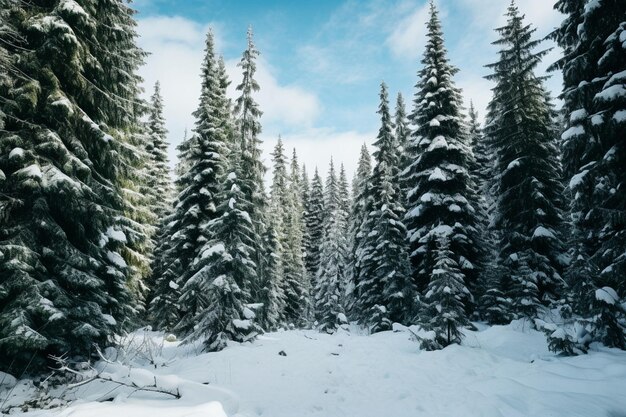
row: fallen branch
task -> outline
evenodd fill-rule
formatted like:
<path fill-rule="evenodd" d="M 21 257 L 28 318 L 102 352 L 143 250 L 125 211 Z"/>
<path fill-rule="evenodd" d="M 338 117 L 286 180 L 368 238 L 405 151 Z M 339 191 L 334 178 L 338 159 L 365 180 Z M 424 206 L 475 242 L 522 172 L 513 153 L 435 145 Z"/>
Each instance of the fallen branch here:
<path fill-rule="evenodd" d="M 158 387 L 156 377 L 154 377 L 154 384 L 152 385 L 140 386 L 133 382 L 127 382 L 113 379 L 111 376 L 103 376 L 101 371 L 98 371 L 91 366 L 85 371 L 78 371 L 71 368 L 64 357 L 50 357 L 60 365 L 56 370 L 57 372 L 64 373 L 69 373 L 79 377 L 84 378 L 80 381 L 67 386 L 68 390 L 74 389 L 92 382 L 97 381 L 107 382 L 116 384 L 120 387 L 134 388 L 134 390 L 130 395 L 138 391 L 149 392 L 172 396 L 177 399 L 181 398 L 180 392 L 177 388 L 176 392 L 164 389 Z M 88 372 L 93 373 L 90 377 Z"/>

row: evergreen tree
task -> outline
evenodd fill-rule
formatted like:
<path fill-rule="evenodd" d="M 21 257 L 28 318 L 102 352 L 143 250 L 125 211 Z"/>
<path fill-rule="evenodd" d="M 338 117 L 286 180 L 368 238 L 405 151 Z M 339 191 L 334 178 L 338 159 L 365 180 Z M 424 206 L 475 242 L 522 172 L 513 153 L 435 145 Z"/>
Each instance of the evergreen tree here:
<path fill-rule="evenodd" d="M 160 224 L 157 234 L 157 243 L 154 251 L 150 283 L 150 296 L 148 312 L 148 320 L 155 328 L 169 331 L 173 330 L 180 320 L 181 309 L 179 308 L 180 286 L 177 282 L 178 275 L 182 269 L 182 264 L 174 249 L 176 239 L 172 239 L 177 232 L 178 214 L 176 208 L 172 206 L 168 215 Z M 178 161 L 175 169 L 177 178 L 173 192 L 178 196 L 184 188 L 184 183 L 179 180 L 189 170 L 188 157 L 190 146 L 190 140 L 185 129 L 183 140 L 178 146 Z M 173 206 L 178 199 L 174 198 L 172 202 Z"/>
<path fill-rule="evenodd" d="M 484 245 L 484 252 L 488 254 L 484 263 L 481 275 L 474 294 L 479 300 L 477 304 L 478 313 L 481 318 L 493 324 L 503 324 L 510 321 L 510 304 L 501 287 L 500 276 L 503 274 L 496 261 L 497 257 L 496 244 L 498 240 L 498 232 L 490 229 L 490 217 L 492 216 L 495 203 L 492 189 L 494 184 L 493 173 L 493 164 L 492 157 L 495 153 L 488 142 L 488 137 L 484 135 L 478 118 L 478 114 L 471 101 L 469 110 L 468 133 L 469 141 L 474 157 L 470 169 L 471 175 L 475 182 L 479 196 L 480 214 L 483 215 L 481 227 Z"/>
<path fill-rule="evenodd" d="M 483 245 L 481 241 L 479 205 L 470 171 L 473 160 L 461 114 L 461 92 L 454 84 L 453 77 L 457 70 L 449 62 L 444 44 L 440 21 L 435 6 L 431 3 L 426 49 L 422 61 L 423 67 L 420 71 L 411 119 L 416 128 L 412 133 L 409 147 L 411 157 L 415 158 L 404 172 L 404 180 L 410 189 L 407 195 L 407 211 L 404 219 L 408 233 L 414 282 L 419 292 L 425 293 L 436 265 L 436 241 L 442 229 L 451 229 L 449 236 L 449 247 L 454 261 L 458 264 L 465 279 L 464 284 L 470 291 L 474 289 L 481 266 Z M 472 294 L 464 294 L 463 304 L 470 311 L 473 300 Z"/>
<path fill-rule="evenodd" d="M 242 174 L 240 187 L 243 193 L 241 204 L 243 210 L 249 213 L 253 225 L 251 239 L 254 244 L 254 250 L 253 259 L 259 269 L 259 280 L 252 288 L 252 299 L 260 299 L 259 293 L 261 290 L 260 283 L 267 281 L 265 275 L 268 270 L 266 263 L 269 259 L 269 248 L 265 247 L 267 198 L 264 186 L 264 177 L 266 169 L 262 161 L 261 141 L 258 136 L 261 132 L 260 118 L 262 113 L 253 96 L 260 88 L 254 77 L 256 70 L 256 62 L 259 52 L 254 45 L 252 28 L 250 27 L 247 33 L 247 47 L 243 54 L 238 66 L 242 68 L 243 75 L 241 83 L 235 88 L 241 95 L 235 100 L 234 111 L 237 123 L 234 141 L 238 142 L 242 150 L 241 170 Z"/>
<path fill-rule="evenodd" d="M 411 157 L 409 152 L 410 148 L 409 146 L 410 132 L 409 122 L 407 116 L 406 108 L 402 94 L 398 92 L 394 118 L 395 136 L 398 148 L 398 172 L 401 173 L 408 168 L 413 158 Z M 401 191 L 402 203 L 404 203 L 409 190 L 405 183 L 401 183 Z M 402 176 L 401 175 L 397 177 L 401 180 Z"/>
<path fill-rule="evenodd" d="M 218 198 L 221 202 L 217 208 L 218 218 L 206 224 L 206 235 L 211 237 L 200 251 L 200 255 L 193 264 L 197 271 L 189 280 L 186 287 L 193 285 L 195 296 L 202 299 L 201 304 L 205 306 L 194 318 L 194 330 L 189 339 L 203 339 L 205 351 L 215 351 L 223 349 L 229 340 L 240 342 L 250 341 L 262 331 L 255 322 L 256 314 L 247 305 L 251 298 L 250 293 L 251 283 L 257 282 L 256 265 L 252 259 L 254 242 L 250 240 L 252 225 L 249 214 L 239 207 L 243 197 L 239 184 L 240 166 L 235 156 L 231 161 L 233 170 L 223 179 L 225 186 Z"/>
<path fill-rule="evenodd" d="M 626 256 L 626 220 L 626 200 L 623 192 L 626 182 L 623 132 L 626 125 L 626 81 L 622 75 L 626 69 L 626 50 L 622 42 L 626 36 L 626 12 L 620 1 L 587 2 L 582 0 L 559 0 L 554 7 L 566 16 L 560 27 L 553 33 L 553 37 L 564 50 L 564 55 L 553 67 L 563 71 L 564 88 L 562 96 L 566 116 L 562 144 L 565 176 L 568 180 L 571 197 L 572 238 L 574 249 L 573 258 L 566 275 L 571 292 L 575 312 L 584 316 L 601 318 L 594 323 L 594 335 L 609 345 L 624 348 L 626 344 L 626 313 L 615 308 L 620 302 L 612 305 L 595 297 L 605 288 L 611 288 L 622 303 L 626 297 Z"/>
<path fill-rule="evenodd" d="M 278 257 L 274 262 L 274 270 L 266 272 L 272 275 L 279 289 L 283 303 L 281 303 L 281 310 L 276 313 L 278 317 L 285 320 L 285 309 L 287 301 L 287 294 L 289 290 L 286 275 L 289 262 L 289 243 L 287 238 L 288 230 L 288 225 L 287 212 L 289 209 L 289 202 L 287 167 L 287 163 L 283 145 L 282 139 L 279 135 L 278 141 L 271 155 L 273 164 L 273 178 L 270 190 L 270 209 L 268 213 L 268 217 L 274 236 L 269 236 L 270 240 L 269 246 L 273 246 L 272 256 Z M 270 242 L 274 237 L 277 242 Z"/>
<path fill-rule="evenodd" d="M 305 243 L 305 248 L 307 255 L 305 259 L 305 265 L 307 273 L 311 280 L 311 287 L 315 288 L 315 282 L 320 265 L 320 257 L 321 247 L 324 231 L 324 214 L 325 210 L 324 199 L 324 189 L 322 180 L 316 167 L 311 186 L 311 190 L 305 219 L 305 223 L 307 232 L 307 240 Z"/>
<path fill-rule="evenodd" d="M 366 145 L 362 144 L 357 170 L 353 179 L 352 187 L 353 193 L 353 199 L 350 213 L 349 230 L 349 275 L 347 308 L 351 315 L 357 315 L 358 311 L 355 310 L 355 306 L 358 296 L 356 289 L 361 275 L 360 271 L 359 254 L 365 235 L 360 232 L 368 213 L 368 200 L 371 200 L 371 195 L 369 191 L 369 181 L 372 169 L 371 162 L 371 158 Z"/>
<path fill-rule="evenodd" d="M 152 235 L 152 247 L 155 255 L 159 255 L 160 250 L 156 248 L 169 237 L 165 232 L 165 222 L 171 211 L 173 202 L 173 186 L 170 174 L 167 152 L 168 144 L 166 136 L 167 132 L 163 115 L 163 102 L 160 91 L 160 83 L 156 82 L 154 88 L 154 92 L 151 98 L 150 107 L 148 112 L 146 150 L 148 155 L 147 166 L 147 180 L 144 188 L 149 201 L 151 213 L 154 217 L 153 221 L 154 231 Z M 146 283 L 149 290 L 154 287 L 154 273 L 152 273 Z M 154 269 L 159 261 L 152 257 L 151 262 L 151 268 Z"/>
<path fill-rule="evenodd" d="M 471 168 L 471 173 L 481 197 L 484 199 L 487 206 L 491 205 L 491 201 L 489 201 L 489 190 L 493 175 L 492 170 L 493 162 L 491 158 L 492 152 L 487 142 L 487 139 L 483 133 L 480 122 L 478 119 L 478 114 L 474 107 L 473 102 L 470 102 L 468 130 L 469 140 L 474 156 L 474 163 Z"/>
<path fill-rule="evenodd" d="M 289 324 L 303 324 L 305 320 L 305 313 L 307 308 L 308 292 L 308 286 L 303 256 L 304 252 L 303 243 L 303 206 L 301 198 L 300 171 L 296 153 L 294 148 L 291 164 L 291 169 L 289 179 L 289 186 L 287 190 L 287 206 L 283 209 L 285 214 L 286 237 L 285 278 L 285 290 L 286 302 L 285 315 Z"/>
<path fill-rule="evenodd" d="M 338 205 L 340 212 L 341 210 L 348 219 L 352 203 L 351 199 L 350 190 L 343 162 L 340 166 L 338 181 L 338 197 L 339 201 Z"/>
<path fill-rule="evenodd" d="M 560 209 L 562 189 L 560 181 L 560 166 L 552 122 L 553 112 L 541 79 L 533 71 L 547 51 L 532 52 L 540 41 L 531 40 L 534 30 L 526 24 L 513 2 L 508 9 L 506 26 L 496 29 L 502 38 L 493 43 L 501 47 L 499 61 L 489 66 L 495 73 L 487 78 L 495 81 L 494 95 L 489 106 L 489 124 L 486 131 L 496 153 L 495 179 L 497 197 L 493 222 L 499 233 L 499 266 L 502 273 L 503 286 L 512 300 L 514 313 L 533 318 L 541 304 L 548 305 L 559 296 L 562 279 L 560 275 L 561 268 L 562 246 L 559 233 L 562 222 Z"/>
<path fill-rule="evenodd" d="M 199 108 L 194 112 L 195 122 L 194 136 L 185 143 L 184 163 L 188 166 L 188 170 L 177 181 L 180 192 L 176 200 L 171 228 L 173 232 L 169 257 L 175 262 L 157 279 L 163 281 L 160 287 L 165 289 L 170 281 L 180 288 L 179 305 L 182 311 L 180 322 L 176 325 L 176 329 L 184 335 L 190 334 L 194 329 L 196 318 L 208 305 L 202 291 L 208 287 L 207 281 L 215 278 L 203 274 L 202 249 L 213 237 L 208 228 L 218 218 L 217 207 L 219 203 L 220 181 L 227 163 L 225 155 L 227 140 L 228 111 L 226 93 L 222 87 L 218 75 L 218 64 L 214 49 L 214 38 L 211 30 L 206 37 L 205 56 L 202 66 L 202 82 Z"/>
<path fill-rule="evenodd" d="M 157 80 L 154 87 L 154 92 L 151 98 L 151 105 L 148 114 L 147 132 L 148 136 L 147 151 L 149 155 L 149 181 L 147 185 L 150 195 L 151 205 L 152 203 L 151 211 L 156 215 L 156 223 L 160 224 L 171 211 L 173 195 L 173 188 L 170 173 L 168 153 L 167 129 L 165 127 L 165 120 L 163 116 L 163 101 L 160 88 L 160 84 Z"/>
<path fill-rule="evenodd" d="M 398 165 L 400 157 L 396 140 L 392 131 L 392 124 L 389 109 L 387 87 L 383 82 L 381 86 L 379 113 L 381 117 L 381 127 L 374 145 L 378 148 L 374 155 L 376 162 L 371 178 L 371 192 L 373 203 L 365 221 L 364 246 L 367 258 L 363 258 L 361 264 L 367 272 L 359 280 L 357 289 L 359 310 L 372 331 L 388 330 L 394 321 L 407 323 L 411 316 L 413 297 L 410 266 L 405 242 L 406 229 L 402 221 L 404 210 L 402 202 Z"/>
<path fill-rule="evenodd" d="M 345 317 L 342 305 L 342 291 L 346 281 L 347 267 L 346 263 L 347 247 L 347 241 L 345 233 L 346 223 L 346 218 L 340 207 L 340 201 L 338 193 L 339 187 L 333 161 L 331 160 L 329 171 L 326 183 L 324 199 L 325 203 L 324 232 L 321 246 L 320 261 L 320 266 L 318 270 L 314 290 L 315 316 L 319 330 L 332 333 L 345 321 Z"/>
<path fill-rule="evenodd" d="M 266 272 L 261 283 L 258 298 L 262 305 L 258 320 L 261 326 L 267 330 L 275 330 L 285 322 L 284 313 L 286 304 L 286 300 L 283 287 L 284 275 L 284 270 L 282 254 L 284 250 L 279 236 L 277 223 L 281 221 L 280 212 L 276 212 L 272 210 L 268 213 L 267 220 L 267 225 L 264 239 L 266 247 L 267 257 L 265 261 L 265 268 Z"/>
<path fill-rule="evenodd" d="M 454 343 L 460 343 L 463 336 L 461 329 L 469 324 L 464 308 L 463 300 L 469 292 L 464 283 L 465 277 L 458 264 L 454 259 L 454 254 L 449 248 L 448 237 L 446 233 L 440 233 L 437 238 L 438 246 L 435 256 L 436 266 L 424 297 L 425 307 L 421 313 L 421 321 L 426 329 L 434 331 L 434 339 L 425 345 L 427 349 L 439 349 Z"/>
<path fill-rule="evenodd" d="M 123 256 L 133 243 L 125 233 L 128 218 L 122 190 L 132 168 L 129 155 L 139 150 L 131 144 L 130 132 L 136 132 L 143 104 L 139 98 L 139 78 L 135 74 L 145 54 L 137 48 L 133 11 L 121 1 L 86 2 L 75 7 L 63 7 L 64 3 L 2 2 L 2 48 L 0 52 L 0 121 L 3 125 L 0 135 L 0 342 L 1 370 L 16 374 L 41 368 L 49 354 L 85 357 L 94 352 L 94 345 L 103 346 L 112 335 L 130 326 L 137 304 L 128 285 L 135 278 Z"/>

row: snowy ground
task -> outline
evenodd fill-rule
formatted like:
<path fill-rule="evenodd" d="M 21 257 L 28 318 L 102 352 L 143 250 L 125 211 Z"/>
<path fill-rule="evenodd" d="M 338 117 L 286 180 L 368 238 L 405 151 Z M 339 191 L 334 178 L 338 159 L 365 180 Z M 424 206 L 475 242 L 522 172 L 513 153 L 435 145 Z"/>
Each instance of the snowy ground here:
<path fill-rule="evenodd" d="M 59 410 L 29 412 L 27 416 L 50 416 L 97 417 L 101 416 L 198 417 L 309 417 L 414 417 L 425 416 L 546 417 L 551 416 L 626 417 L 626 352 L 601 348 L 587 355 L 567 358 L 557 357 L 548 351 L 544 335 L 516 323 L 509 326 L 498 326 L 468 333 L 463 346 L 453 346 L 437 352 L 420 352 L 408 332 L 386 332 L 370 336 L 345 333 L 330 336 L 311 331 L 290 331 L 266 334 L 253 344 L 234 345 L 219 353 L 199 354 L 197 347 L 164 342 L 157 333 L 149 333 L 150 343 L 140 342 L 148 354 L 129 353 L 131 363 L 144 363 L 143 368 L 101 363 L 103 374 L 139 385 L 155 385 L 181 393 L 180 399 L 118 386 L 109 382 L 96 381 L 73 390 L 71 395 L 79 400 Z M 149 355 L 165 366 L 147 365 Z M 0 390 L 0 405 L 7 393 Z M 135 342 L 144 339 L 143 334 L 136 334 Z M 12 391 L 19 396 L 21 384 Z"/>

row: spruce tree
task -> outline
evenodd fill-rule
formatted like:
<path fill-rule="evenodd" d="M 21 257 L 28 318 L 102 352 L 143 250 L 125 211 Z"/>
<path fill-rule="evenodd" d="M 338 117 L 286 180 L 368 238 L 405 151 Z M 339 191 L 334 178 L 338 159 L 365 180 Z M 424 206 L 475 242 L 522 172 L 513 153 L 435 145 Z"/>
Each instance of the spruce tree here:
<path fill-rule="evenodd" d="M 398 166 L 400 157 L 396 140 L 393 133 L 386 86 L 383 82 L 381 86 L 379 112 L 381 119 L 381 125 L 375 144 L 377 150 L 373 153 L 376 163 L 371 176 L 371 186 L 370 191 L 373 203 L 365 221 L 364 232 L 364 251 L 368 256 L 362 258 L 361 265 L 367 273 L 360 276 L 357 288 L 358 308 L 362 316 L 362 322 L 367 324 L 372 331 L 389 330 L 393 321 L 407 323 L 412 317 L 413 287 L 406 243 L 406 229 L 402 221 L 404 214 L 402 192 L 400 187 Z"/>
<path fill-rule="evenodd" d="M 412 133 L 409 148 L 413 160 L 404 173 L 404 180 L 409 188 L 407 196 L 407 210 L 404 221 L 407 226 L 414 283 L 421 294 L 425 293 L 436 265 L 437 238 L 442 231 L 449 232 L 449 248 L 452 258 L 459 266 L 465 278 L 464 284 L 471 292 L 474 288 L 481 268 L 482 257 L 479 206 L 470 172 L 472 157 L 461 113 L 461 91 L 454 85 L 453 76 L 459 71 L 450 64 L 444 44 L 440 21 L 435 6 L 431 3 L 429 21 L 427 25 L 427 45 L 422 61 L 423 67 L 420 71 L 411 119 L 416 128 Z M 471 310 L 473 299 L 472 294 L 464 294 L 463 302 L 467 310 Z"/>
<path fill-rule="evenodd" d="M 206 234 L 211 239 L 206 242 L 194 264 L 196 272 L 189 280 L 186 287 L 192 282 L 196 297 L 201 298 L 204 307 L 193 319 L 193 332 L 190 336 L 190 340 L 203 339 L 205 351 L 217 351 L 226 347 L 228 341 L 245 342 L 253 339 L 262 331 L 256 322 L 256 314 L 248 305 L 251 299 L 250 291 L 251 283 L 257 283 L 256 265 L 252 259 L 254 252 L 254 243 L 250 237 L 253 226 L 249 214 L 244 211 L 245 205 L 240 206 L 243 196 L 238 179 L 240 175 L 240 165 L 236 156 L 231 159 L 231 171 L 223 179 L 224 187 L 218 196 L 220 203 L 217 208 L 218 218 L 206 224 Z"/>
<path fill-rule="evenodd" d="M 365 235 L 361 232 L 361 228 L 368 214 L 368 200 L 371 196 L 369 192 L 369 181 L 372 169 L 371 158 L 367 146 L 363 143 L 360 153 L 357 170 L 353 179 L 352 186 L 353 198 L 350 212 L 349 231 L 349 279 L 347 291 L 347 308 L 352 317 L 359 314 L 355 307 L 358 297 L 356 289 L 361 276 L 360 271 L 359 254 Z"/>
<path fill-rule="evenodd" d="M 463 336 L 461 329 L 469 324 L 464 308 L 463 301 L 469 291 L 464 284 L 465 278 L 458 264 L 454 259 L 454 254 L 449 248 L 448 234 L 442 233 L 437 236 L 438 247 L 435 254 L 436 266 L 424 297 L 424 309 L 421 314 L 421 322 L 425 328 L 434 332 L 434 339 L 423 346 L 429 349 L 439 349 L 454 343 L 460 343 Z"/>
<path fill-rule="evenodd" d="M 485 200 L 484 204 L 488 206 L 492 204 L 489 200 L 489 190 L 493 175 L 492 171 L 493 162 L 491 158 L 492 152 L 487 142 L 487 138 L 483 133 L 480 122 L 478 119 L 478 113 L 475 109 L 473 102 L 470 102 L 468 128 L 469 141 L 474 155 L 474 163 L 471 168 L 471 174 L 476 184 L 477 189 L 481 198 Z"/>
<path fill-rule="evenodd" d="M 409 121 L 407 117 L 406 106 L 402 94 L 398 92 L 394 118 L 394 133 L 398 148 L 398 172 L 401 173 L 408 168 L 413 158 L 410 155 L 410 149 L 409 145 L 410 135 L 410 130 Z M 404 204 L 409 190 L 405 183 L 401 183 L 401 191 L 402 203 Z M 398 177 L 402 180 L 402 174 Z"/>
<path fill-rule="evenodd" d="M 596 340 L 601 340 L 609 346 L 626 348 L 626 313 L 616 308 L 620 303 L 611 304 L 604 302 L 609 298 L 596 299 L 596 294 L 605 294 L 604 288 L 611 288 L 622 303 L 626 297 L 626 256 L 625 220 L 626 202 L 623 191 L 626 183 L 623 131 L 626 126 L 626 82 L 623 74 L 626 69 L 626 50 L 623 44 L 626 34 L 626 12 L 620 1 L 605 1 L 589 3 L 581 0 L 559 0 L 554 7 L 566 16 L 552 36 L 564 50 L 564 56 L 552 67 L 563 71 L 564 86 L 562 96 L 565 114 L 565 128 L 562 138 L 564 171 L 572 198 L 570 209 L 573 225 L 571 238 L 574 248 L 573 259 L 566 274 L 575 313 L 589 319 L 595 316 L 593 332 Z"/>
<path fill-rule="evenodd" d="M 147 180 L 145 186 L 153 219 L 152 247 L 154 255 L 161 255 L 162 250 L 157 250 L 158 246 L 164 244 L 168 237 L 165 231 L 165 222 L 172 209 L 173 199 L 173 185 L 170 175 L 169 162 L 167 154 L 168 143 L 166 138 L 167 132 L 163 115 L 163 102 L 160 91 L 160 84 L 157 80 L 154 87 L 154 91 L 151 97 L 146 126 L 146 151 L 148 155 L 147 166 Z M 154 269 L 158 269 L 159 260 L 153 256 L 151 260 L 151 273 L 146 282 L 148 289 L 148 304 L 154 295 L 153 289 L 154 285 Z"/>
<path fill-rule="evenodd" d="M 340 208 L 340 199 L 338 194 L 339 186 L 333 161 L 331 160 L 329 171 L 326 183 L 324 199 L 325 203 L 324 230 L 320 251 L 320 264 L 315 282 L 314 295 L 315 316 L 318 330 L 333 333 L 344 321 L 345 317 L 342 302 L 342 290 L 346 282 L 347 266 L 347 241 L 345 232 L 346 226 L 346 215 Z"/>
<path fill-rule="evenodd" d="M 182 311 L 181 318 L 175 329 L 183 335 L 189 335 L 194 329 L 196 318 L 208 305 L 202 291 L 208 286 L 207 281 L 214 278 L 200 273 L 205 266 L 200 262 L 202 258 L 202 249 L 206 243 L 212 240 L 212 234 L 208 231 L 209 225 L 218 218 L 217 207 L 219 203 L 218 194 L 221 190 L 220 181 L 227 164 L 226 157 L 228 114 L 226 92 L 221 85 L 218 75 L 218 62 L 215 54 L 213 32 L 209 31 L 206 38 L 205 55 L 201 70 L 202 78 L 201 93 L 199 107 L 194 113 L 195 120 L 194 136 L 185 142 L 184 162 L 189 168 L 177 181 L 180 192 L 176 200 L 171 228 L 173 232 L 169 257 L 174 263 L 157 280 L 164 281 L 159 286 L 165 289 L 168 285 L 180 288 L 179 305 Z"/>
<path fill-rule="evenodd" d="M 513 2 L 508 9 L 506 26 L 496 29 L 501 38 L 493 43 L 501 47 L 499 61 L 488 66 L 495 72 L 487 78 L 496 82 L 494 94 L 489 106 L 489 125 L 485 128 L 496 154 L 496 164 L 494 174 L 496 180 L 496 202 L 493 222 L 500 238 L 498 260 L 502 283 L 512 301 L 513 312 L 518 316 L 535 317 L 540 305 L 548 305 L 559 296 L 562 283 L 561 273 L 562 245 L 559 231 L 562 225 L 560 167 L 552 121 L 553 112 L 543 85 L 543 78 L 536 76 L 534 70 L 547 51 L 533 52 L 540 41 L 532 40 L 534 29 L 523 23 L 523 18 Z"/>
<path fill-rule="evenodd" d="M 271 210 L 267 216 L 267 225 L 264 238 L 266 254 L 265 271 L 256 300 L 262 304 L 258 321 L 262 328 L 269 330 L 275 330 L 281 326 L 285 321 L 284 315 L 286 302 L 283 285 L 284 277 L 283 256 L 283 248 L 278 231 L 278 224 L 281 219 L 280 214 Z"/>
<path fill-rule="evenodd" d="M 156 215 L 156 224 L 160 225 L 171 210 L 173 194 L 173 188 L 170 173 L 168 153 L 167 129 L 165 127 L 165 120 L 163 114 L 163 100 L 161 94 L 160 84 L 157 80 L 154 87 L 154 91 L 150 101 L 150 108 L 148 114 L 147 130 L 148 136 L 147 151 L 149 155 L 149 181 L 147 185 L 150 195 L 151 205 L 152 203 L 151 211 Z"/>
<path fill-rule="evenodd" d="M 177 148 L 178 152 L 178 161 L 175 169 L 177 180 L 173 187 L 173 193 L 177 194 L 172 198 L 172 206 L 168 215 L 160 224 L 157 233 L 157 243 L 154 250 L 150 284 L 150 293 L 148 313 L 148 321 L 157 329 L 172 331 L 180 320 L 181 310 L 179 306 L 180 286 L 177 282 L 179 274 L 182 269 L 181 261 L 177 256 L 177 252 L 173 249 L 176 245 L 176 239 L 172 239 L 177 231 L 177 227 L 179 214 L 174 205 L 177 201 L 177 197 L 184 188 L 184 183 L 179 180 L 189 168 L 187 157 L 190 147 L 190 140 L 185 129 L 183 139 Z"/>
<path fill-rule="evenodd" d="M 137 130 L 143 104 L 138 98 L 139 82 L 136 71 L 144 55 L 137 47 L 133 11 L 122 1 L 83 2 L 75 7 L 63 7 L 64 3 L 2 2 L 3 41 L 0 53 L 0 112 L 3 126 L 0 132 L 0 335 L 0 369 L 15 374 L 41 369 L 49 354 L 85 358 L 94 353 L 94 345 L 102 347 L 116 333 L 130 327 L 137 308 L 128 284 L 134 277 L 123 255 L 131 243 L 123 230 L 128 221 L 122 188 L 129 175 L 130 155 L 138 150 L 130 143 L 129 133 Z"/>
<path fill-rule="evenodd" d="M 260 119 L 262 112 L 254 98 L 254 93 L 258 92 L 260 88 L 254 77 L 256 70 L 256 60 L 259 54 L 253 41 L 253 34 L 251 26 L 247 32 L 247 46 L 238 65 L 242 70 L 242 81 L 235 89 L 240 92 L 240 96 L 235 100 L 234 111 L 237 123 L 234 141 L 239 142 L 242 152 L 241 168 L 242 172 L 241 187 L 243 194 L 241 205 L 245 206 L 244 210 L 250 214 L 253 225 L 251 239 L 254 243 L 254 250 L 253 259 L 259 269 L 259 281 L 252 287 L 252 295 L 253 299 L 259 299 L 260 283 L 267 281 L 265 275 L 268 270 L 266 263 L 269 258 L 269 249 L 265 247 L 267 198 L 264 186 L 264 177 L 266 169 L 262 161 L 262 151 L 260 147 L 262 142 L 259 138 L 261 131 Z"/>
<path fill-rule="evenodd" d="M 483 133 L 477 112 L 474 107 L 473 102 L 470 101 L 469 118 L 467 126 L 469 142 L 474 156 L 470 169 L 471 175 L 475 182 L 479 198 L 480 213 L 483 217 L 481 227 L 486 258 L 483 264 L 482 272 L 476 286 L 475 295 L 478 299 L 477 308 L 479 317 L 493 324 L 503 324 L 510 321 L 510 303 L 502 290 L 500 278 L 501 272 L 496 261 L 497 257 L 496 245 L 498 233 L 490 228 L 490 220 L 492 216 L 495 202 L 492 189 L 495 182 L 493 178 L 493 165 L 492 156 L 496 154 L 488 141 L 488 137 Z"/>
<path fill-rule="evenodd" d="M 289 202 L 287 164 L 282 138 L 279 136 L 277 143 L 272 153 L 273 176 L 270 191 L 270 209 L 268 213 L 268 226 L 272 228 L 272 234 L 276 236 L 269 236 L 270 242 L 268 246 L 272 246 L 271 256 L 277 256 L 272 271 L 267 271 L 267 273 L 272 275 L 279 288 L 280 293 L 284 301 L 281 306 L 281 310 L 277 314 L 283 319 L 285 319 L 285 310 L 287 299 L 287 294 L 289 290 L 286 276 L 288 265 L 290 261 L 289 257 L 288 226 L 287 211 L 289 210 Z M 276 243 L 270 240 L 276 238 Z M 264 298 L 263 302 L 268 302 Z"/>
<path fill-rule="evenodd" d="M 303 233 L 304 226 L 303 221 L 303 206 L 301 198 L 300 171 L 295 148 L 292 157 L 289 178 L 289 185 L 287 191 L 287 205 L 283 210 L 285 214 L 286 237 L 285 278 L 285 294 L 286 300 L 285 317 L 289 324 L 300 325 L 304 324 L 308 298 L 308 281 L 304 264 Z"/>
<path fill-rule="evenodd" d="M 320 255 L 324 229 L 324 214 L 325 210 L 324 197 L 324 189 L 322 180 L 316 167 L 311 185 L 311 189 L 305 221 L 307 232 L 307 240 L 305 243 L 305 248 L 307 255 L 305 259 L 305 265 L 307 273 L 311 280 L 311 287 L 315 288 L 315 282 L 320 265 Z"/>

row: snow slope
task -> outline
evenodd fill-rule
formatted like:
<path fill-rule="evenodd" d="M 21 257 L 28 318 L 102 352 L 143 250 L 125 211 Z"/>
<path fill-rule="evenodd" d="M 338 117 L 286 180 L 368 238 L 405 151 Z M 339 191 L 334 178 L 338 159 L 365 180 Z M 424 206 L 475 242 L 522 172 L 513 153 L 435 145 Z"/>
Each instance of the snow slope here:
<path fill-rule="evenodd" d="M 468 332 L 463 346 L 452 346 L 438 352 L 421 352 L 407 331 L 387 332 L 366 336 L 346 332 L 330 336 L 313 331 L 289 331 L 267 334 L 252 344 L 234 345 L 219 353 L 198 354 L 198 347 L 166 342 L 158 360 L 168 365 L 162 367 L 146 366 L 142 369 L 113 368 L 112 374 L 136 374 L 130 378 L 138 384 L 143 380 L 147 386 L 157 378 L 159 386 L 179 386 L 182 398 L 178 400 L 161 395 L 119 390 L 111 402 L 94 402 L 115 387 L 102 383 L 91 383 L 74 394 L 83 399 L 62 410 L 30 412 L 28 416 L 64 416 L 81 417 L 120 416 L 289 417 L 414 417 L 425 416 L 546 417 L 550 416 L 585 417 L 626 416 L 626 352 L 601 348 L 583 356 L 563 358 L 548 352 L 544 335 L 517 322 L 511 325 L 490 327 L 477 332 Z M 148 333 L 150 337 L 162 339 L 162 335 Z"/>

